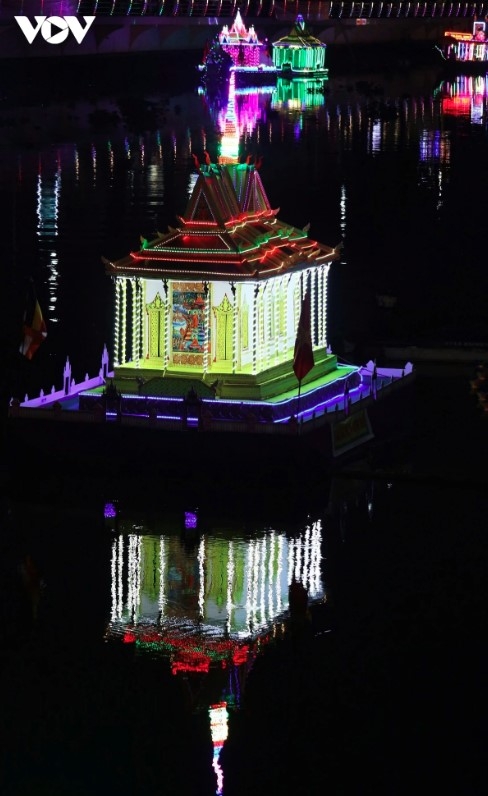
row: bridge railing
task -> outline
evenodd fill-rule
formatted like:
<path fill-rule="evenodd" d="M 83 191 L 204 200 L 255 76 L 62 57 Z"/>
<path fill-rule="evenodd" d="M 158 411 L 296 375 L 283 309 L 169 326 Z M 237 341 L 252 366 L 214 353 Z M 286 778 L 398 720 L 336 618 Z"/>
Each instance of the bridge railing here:
<path fill-rule="evenodd" d="M 470 18 L 474 16 L 481 18 L 488 14 L 488 2 L 448 2 L 441 0 L 427 0 L 416 2 L 398 0 L 394 2 L 344 2 L 340 0 L 330 1 L 330 11 L 329 15 L 331 19 L 364 18 L 438 18 L 443 17 L 464 18 Z"/>
<path fill-rule="evenodd" d="M 18 14 L 61 14 L 77 12 L 82 15 L 109 16 L 150 16 L 186 18 L 191 17 L 233 18 L 239 7 L 242 17 L 288 19 L 301 14 L 308 20 L 322 20 L 419 18 L 484 19 L 488 14 L 488 2 L 475 2 L 440 0 L 398 0 L 391 2 L 376 0 L 368 2 L 353 2 L 342 0 L 58 0 L 0 0 L 0 17 Z"/>
<path fill-rule="evenodd" d="M 78 0 L 77 7 L 77 13 L 84 15 L 109 16 L 144 16 L 177 17 L 181 18 L 189 17 L 234 18 L 238 7 L 243 17 L 273 16 L 275 12 L 275 0 L 220 0 Z M 297 6 L 301 4 L 295 1 L 293 5 Z M 286 5 L 286 1 L 278 6 Z M 317 1 L 314 5 L 321 5 Z"/>
<path fill-rule="evenodd" d="M 396 0 L 396 2 L 347 2 L 342 0 L 271 0 L 211 0 L 78 0 L 78 13 L 102 16 L 144 16 L 233 18 L 239 7 L 242 16 L 251 18 L 264 17 L 289 18 L 301 14 L 307 19 L 323 20 L 328 18 L 335 20 L 361 18 L 389 19 L 402 18 L 483 18 L 488 14 L 488 2 L 451 2 L 443 0 Z"/>

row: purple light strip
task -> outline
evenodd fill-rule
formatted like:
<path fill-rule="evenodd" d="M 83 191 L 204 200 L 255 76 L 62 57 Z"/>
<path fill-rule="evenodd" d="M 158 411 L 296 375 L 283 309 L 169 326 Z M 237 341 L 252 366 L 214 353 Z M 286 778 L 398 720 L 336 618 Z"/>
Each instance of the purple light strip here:
<path fill-rule="evenodd" d="M 151 401 L 160 401 L 183 402 L 185 399 L 181 397 L 149 396 L 136 395 L 128 394 L 124 394 L 123 397 L 124 401 L 129 400 L 144 400 L 145 397 L 150 397 Z M 78 394 L 82 397 L 93 397 L 92 392 L 83 392 Z"/>
<path fill-rule="evenodd" d="M 319 403 L 312 407 L 308 407 L 294 416 L 305 417 L 308 415 L 312 415 L 319 409 L 325 407 L 332 406 L 335 404 L 339 405 L 344 402 L 344 395 L 337 395 L 327 400 Z M 349 391 L 349 396 L 363 391 L 363 387 L 361 384 L 359 387 L 353 388 Z M 289 421 L 293 415 L 291 415 L 274 421 L 275 424 L 285 423 Z M 298 401 L 297 396 L 291 400 Z"/>

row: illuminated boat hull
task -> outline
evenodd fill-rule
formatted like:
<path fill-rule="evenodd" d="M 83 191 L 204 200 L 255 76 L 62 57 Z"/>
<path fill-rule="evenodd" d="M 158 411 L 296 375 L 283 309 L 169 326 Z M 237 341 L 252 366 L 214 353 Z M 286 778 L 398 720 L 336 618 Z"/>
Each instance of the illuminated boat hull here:
<path fill-rule="evenodd" d="M 359 384 L 347 398 L 336 396 L 326 411 L 313 410 L 313 392 L 301 391 L 300 422 L 277 423 L 254 416 L 238 417 L 236 402 L 219 401 L 219 417 L 203 421 L 201 413 L 180 401 L 180 417 L 169 420 L 160 419 L 150 405 L 146 413 L 126 414 L 123 398 L 120 408 L 108 404 L 103 408 L 86 402 L 87 396 L 68 396 L 64 408 L 19 406 L 11 408 L 5 435 L 5 488 L 7 492 L 24 494 L 25 462 L 41 462 L 39 477 L 30 481 L 29 497 L 78 497 L 85 494 L 94 499 L 110 493 L 120 498 L 132 493 L 155 497 L 160 490 L 186 494 L 189 489 L 197 502 L 214 501 L 234 507 L 241 505 L 248 508 L 251 494 L 258 495 L 255 509 L 263 498 L 277 505 L 306 504 L 323 494 L 326 476 L 350 459 L 359 458 L 398 439 L 408 439 L 411 429 L 411 405 L 415 375 L 412 371 L 382 371 L 377 390 L 372 387 L 371 376 L 358 371 Z"/>

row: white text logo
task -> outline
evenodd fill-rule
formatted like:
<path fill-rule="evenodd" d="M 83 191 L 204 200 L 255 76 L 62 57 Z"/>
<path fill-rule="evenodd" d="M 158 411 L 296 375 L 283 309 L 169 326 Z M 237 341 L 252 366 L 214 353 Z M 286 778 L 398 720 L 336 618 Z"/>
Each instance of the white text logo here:
<path fill-rule="evenodd" d="M 44 16 L 34 16 L 36 25 L 32 24 L 27 16 L 14 16 L 29 44 L 33 44 L 32 43 L 40 31 L 43 40 L 50 44 L 60 44 L 65 42 L 71 30 L 71 32 L 79 44 L 82 42 L 88 31 L 95 19 L 95 16 L 84 16 L 85 26 L 84 29 L 78 17 L 72 16 L 52 16 L 48 17 Z"/>

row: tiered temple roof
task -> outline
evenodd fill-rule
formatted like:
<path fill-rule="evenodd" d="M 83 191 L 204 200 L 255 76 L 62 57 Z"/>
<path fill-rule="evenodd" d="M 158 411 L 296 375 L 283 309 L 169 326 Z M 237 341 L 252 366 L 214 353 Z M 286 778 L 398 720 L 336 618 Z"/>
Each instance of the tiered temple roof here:
<path fill-rule="evenodd" d="M 153 241 L 141 239 L 141 249 L 115 262 L 103 259 L 107 273 L 115 276 L 170 279 L 211 280 L 259 280 L 290 272 L 298 271 L 335 260 L 337 256 L 335 249 L 310 239 L 306 230 L 297 228 L 277 219 L 278 209 L 272 209 L 259 175 L 257 166 L 248 163 L 220 165 L 209 163 L 201 167 L 184 216 L 178 217 L 178 226 L 158 235 Z"/>
<path fill-rule="evenodd" d="M 313 48 L 325 49 L 326 45 L 313 35 L 306 27 L 303 17 L 299 14 L 292 28 L 288 34 L 273 42 L 273 48 L 278 47 L 296 47 L 304 49 Z"/>

